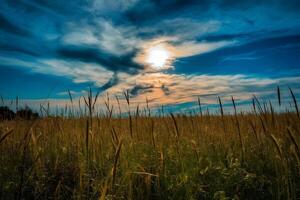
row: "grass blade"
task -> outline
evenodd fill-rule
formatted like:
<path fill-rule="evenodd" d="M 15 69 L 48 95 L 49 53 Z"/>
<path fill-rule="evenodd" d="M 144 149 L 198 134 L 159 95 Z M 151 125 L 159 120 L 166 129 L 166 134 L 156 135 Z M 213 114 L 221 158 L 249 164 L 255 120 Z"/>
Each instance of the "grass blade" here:
<path fill-rule="evenodd" d="M 5 137 L 6 139 L 9 135 L 13 133 L 13 129 L 10 130 L 4 134 L 3 133 L 3 137 L 2 135 L 0 139 L 0 145 L 5 139 Z"/>
<path fill-rule="evenodd" d="M 278 103 L 280 107 L 281 105 L 281 95 L 279 86 L 277 86 L 277 91 Z"/>
<path fill-rule="evenodd" d="M 300 118 L 299 111 L 296 98 L 291 88 L 289 88 L 291 94 L 293 99 L 294 105 L 298 118 Z"/>

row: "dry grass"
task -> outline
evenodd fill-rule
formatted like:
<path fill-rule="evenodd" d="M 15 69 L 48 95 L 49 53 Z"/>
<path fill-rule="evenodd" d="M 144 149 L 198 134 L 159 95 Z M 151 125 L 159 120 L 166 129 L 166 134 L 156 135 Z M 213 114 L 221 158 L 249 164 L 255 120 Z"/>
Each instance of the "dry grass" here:
<path fill-rule="evenodd" d="M 0 152 L 0 199 L 157 199 L 300 199 L 300 128 L 298 108 L 295 95 L 291 92 L 296 112 L 276 113 L 271 105 L 261 105 L 258 99 L 254 97 L 254 111 L 247 114 L 238 113 L 234 98 L 232 99 L 234 115 L 224 115 L 221 98 L 219 98 L 221 116 L 204 114 L 199 98 L 199 115 L 191 116 L 171 114 L 159 117 L 151 117 L 149 108 L 143 115 L 137 107 L 135 114 L 130 108 L 129 93 L 125 93 L 126 100 L 128 105 L 127 118 L 116 117 L 112 116 L 113 108 L 108 99 L 106 103 L 107 111 L 106 116 L 95 115 L 94 108 L 98 95 L 93 98 L 91 91 L 85 100 L 89 116 L 76 116 L 72 113 L 71 117 L 46 117 L 31 121 L 20 120 L 10 121 L 1 121 L 0 126 Z M 281 107 L 280 91 L 278 89 L 278 100 Z M 73 109 L 73 99 L 69 92 L 71 101 Z"/>

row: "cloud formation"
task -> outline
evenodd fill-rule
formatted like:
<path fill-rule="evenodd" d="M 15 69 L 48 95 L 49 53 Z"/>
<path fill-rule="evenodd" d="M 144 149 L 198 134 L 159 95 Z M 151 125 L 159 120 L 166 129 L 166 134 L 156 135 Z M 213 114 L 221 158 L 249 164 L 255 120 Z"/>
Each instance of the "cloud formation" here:
<path fill-rule="evenodd" d="M 293 84 L 293 88 L 300 88 L 299 87 L 300 77 L 265 78 L 261 78 L 242 75 L 181 75 L 169 74 L 158 72 L 153 73 L 145 73 L 127 77 L 127 74 L 120 78 L 121 82 L 106 91 L 110 94 L 116 94 L 122 96 L 124 91 L 128 90 L 130 92 L 132 101 L 136 107 L 137 103 L 142 105 L 146 103 L 146 99 L 151 102 L 151 106 L 169 105 L 173 105 L 182 103 L 195 102 L 199 96 L 205 100 L 203 102 L 207 104 L 216 102 L 217 95 L 229 100 L 233 96 L 239 101 L 244 101 L 250 99 L 255 95 L 262 97 L 271 94 L 275 94 L 275 90 L 278 84 L 285 86 Z"/>
<path fill-rule="evenodd" d="M 140 102 L 147 96 L 150 101 L 158 100 L 158 104 L 177 104 L 185 102 L 191 102 L 197 95 L 232 94 L 242 97 L 249 92 L 256 93 L 251 88 L 256 87 L 259 92 L 273 84 L 296 84 L 300 75 L 300 67 L 297 59 L 300 55 L 300 4 L 298 0 L 236 1 L 219 0 L 215 1 L 203 0 L 120 0 L 116 1 L 94 0 L 77 0 L 65 2 L 56 0 L 50 1 L 24 0 L 2 0 L 0 4 L 0 72 L 7 68 L 15 69 L 15 73 L 25 70 L 29 73 L 37 76 L 41 74 L 55 76 L 69 80 L 74 84 L 82 84 L 87 83 L 103 92 L 116 93 L 128 90 L 136 101 Z M 161 67 L 153 67 L 147 60 L 152 47 L 163 47 L 168 56 Z M 84 88 L 77 88 L 77 93 Z M 286 77 L 292 77 L 288 82 Z"/>
<path fill-rule="evenodd" d="M 128 112 L 128 107 L 124 96 L 124 92 L 128 91 L 130 98 L 130 109 L 134 110 L 138 107 L 142 110 L 148 106 L 154 111 L 162 107 L 168 108 L 167 112 L 172 111 L 198 111 L 197 98 L 200 97 L 203 108 L 211 111 L 218 112 L 218 97 L 221 97 L 222 101 L 226 110 L 230 111 L 232 106 L 231 99 L 233 96 L 240 110 L 242 106 L 244 111 L 251 109 L 251 100 L 254 95 L 259 98 L 261 102 L 268 102 L 271 97 L 274 107 L 277 103 L 272 100 L 276 100 L 276 89 L 279 84 L 281 85 L 282 99 L 282 104 L 288 107 L 292 100 L 287 86 L 292 84 L 293 91 L 298 94 L 300 91 L 300 77 L 285 77 L 273 79 L 267 78 L 260 78 L 250 77 L 243 75 L 230 75 L 222 76 L 218 75 L 214 76 L 208 75 L 191 76 L 166 74 L 160 72 L 148 73 L 128 77 L 126 73 L 119 77 L 120 82 L 111 87 L 104 93 L 100 96 L 96 106 L 97 111 L 102 112 L 106 110 L 105 103 L 108 97 L 110 98 L 110 105 L 114 107 L 114 112 L 118 114 L 118 106 L 121 105 L 121 112 Z M 66 99 L 48 99 L 44 100 L 40 99 L 34 100 L 29 99 L 20 101 L 20 105 L 28 105 L 37 109 L 40 104 L 45 105 L 49 102 L 53 109 L 54 107 L 63 108 L 67 105 L 71 105 L 69 97 L 68 91 L 62 91 L 57 94 L 66 97 Z M 80 96 L 86 95 L 87 91 L 70 91 L 76 104 L 80 101 L 83 106 L 85 104 Z"/>

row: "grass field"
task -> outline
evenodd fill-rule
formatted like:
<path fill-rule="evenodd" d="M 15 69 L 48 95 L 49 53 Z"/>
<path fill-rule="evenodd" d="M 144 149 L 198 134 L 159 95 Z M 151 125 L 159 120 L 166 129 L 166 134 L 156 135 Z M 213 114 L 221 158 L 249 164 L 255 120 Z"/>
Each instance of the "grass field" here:
<path fill-rule="evenodd" d="M 234 101 L 231 115 L 223 113 L 222 105 L 220 100 L 220 114 L 199 113 L 192 116 L 166 113 L 162 116 L 150 116 L 151 112 L 138 112 L 134 110 L 128 111 L 127 118 L 111 114 L 115 111 L 107 103 L 107 113 L 103 115 L 94 114 L 93 103 L 94 99 L 91 94 L 85 99 L 87 114 L 75 114 L 70 110 L 70 116 L 46 116 L 33 120 L 25 120 L 17 119 L 10 121 L 1 120 L 0 127 L 0 199 L 161 199 L 300 199 L 300 121 L 297 103 L 293 94 L 291 100 L 293 107 L 283 112 L 275 112 L 272 104 L 266 104 L 255 98 L 253 110 L 246 113 L 237 112 Z M 125 97 L 129 105 L 129 97 Z M 280 94 L 278 99 L 280 103 Z"/>

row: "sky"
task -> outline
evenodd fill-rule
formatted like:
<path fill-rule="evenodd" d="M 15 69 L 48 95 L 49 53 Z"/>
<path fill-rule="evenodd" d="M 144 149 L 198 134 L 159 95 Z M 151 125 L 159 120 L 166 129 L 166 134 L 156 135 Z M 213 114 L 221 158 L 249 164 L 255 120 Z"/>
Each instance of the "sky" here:
<path fill-rule="evenodd" d="M 142 105 L 147 101 L 151 106 L 172 105 L 180 109 L 192 106 L 199 96 L 203 103 L 208 105 L 216 103 L 218 95 L 227 102 L 233 95 L 239 103 L 246 104 L 248 99 L 255 95 L 262 98 L 275 98 L 277 85 L 284 91 L 290 86 L 298 96 L 300 92 L 300 0 L 173 0 L 74 0 L 70 1 L 52 0 L 0 0 L 0 94 L 5 99 L 13 99 L 17 96 L 29 104 L 47 100 L 62 104 L 69 100 L 68 89 L 76 100 L 85 95 L 89 87 L 104 96 L 111 95 L 121 97 L 124 91 L 129 91 L 131 102 Z"/>

